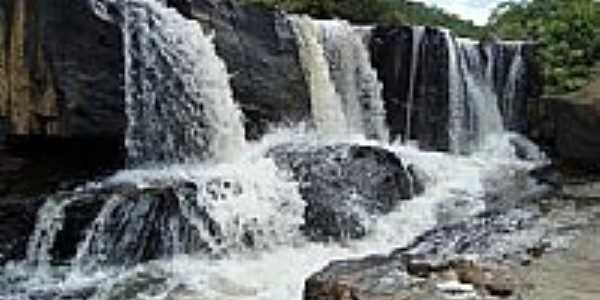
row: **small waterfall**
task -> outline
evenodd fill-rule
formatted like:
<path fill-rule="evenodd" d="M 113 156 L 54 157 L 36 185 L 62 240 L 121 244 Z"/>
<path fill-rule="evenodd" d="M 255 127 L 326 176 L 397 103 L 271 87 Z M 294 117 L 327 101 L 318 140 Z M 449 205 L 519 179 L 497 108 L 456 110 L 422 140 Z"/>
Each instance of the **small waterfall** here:
<path fill-rule="evenodd" d="M 417 83 L 417 75 L 419 64 L 420 52 L 421 46 L 425 32 L 425 27 L 421 26 L 416 26 L 412 28 L 412 53 L 410 75 L 410 79 L 407 99 L 406 116 L 406 131 L 404 139 L 407 143 L 411 138 L 412 130 L 412 115 L 414 104 L 415 95 L 415 91 Z"/>
<path fill-rule="evenodd" d="M 344 104 L 348 128 L 352 134 L 360 134 L 367 137 L 384 141 L 389 141 L 389 131 L 386 125 L 384 104 L 382 98 L 382 84 L 378 81 L 378 77 L 370 62 L 370 55 L 364 41 L 365 29 L 352 27 L 347 21 L 333 20 L 326 21 L 315 21 L 321 29 L 321 39 L 329 65 L 330 73 L 337 92 L 341 95 Z"/>
<path fill-rule="evenodd" d="M 464 131 L 465 128 L 464 123 L 466 112 L 464 100 L 465 90 L 465 86 L 463 81 L 462 70 L 460 67 L 460 62 L 459 51 L 453 35 L 449 30 L 445 30 L 444 33 L 448 47 L 449 59 L 448 67 L 449 73 L 448 77 L 449 83 L 449 127 L 448 125 L 449 131 L 450 149 L 452 153 L 459 154 L 464 152 L 464 146 L 467 143 Z"/>
<path fill-rule="evenodd" d="M 327 135 L 345 135 L 348 133 L 347 128 L 347 123 L 341 98 L 336 91 L 331 79 L 331 77 L 323 46 L 319 41 L 320 29 L 313 20 L 306 16 L 290 16 L 299 46 L 299 54 L 306 79 L 310 88 L 311 102 L 313 120 L 318 131 Z"/>
<path fill-rule="evenodd" d="M 113 182 L 133 184 L 139 187 L 156 185 L 157 181 L 177 182 L 174 188 L 165 189 L 157 188 L 142 189 L 135 192 L 117 192 L 110 197 L 86 234 L 85 238 L 78 246 L 74 264 L 84 272 L 107 266 L 129 266 L 151 259 L 172 257 L 178 254 L 194 254 L 198 256 L 215 257 L 248 251 L 256 251 L 293 243 L 300 235 L 299 227 L 302 223 L 305 204 L 298 191 L 297 184 L 281 176 L 275 164 L 270 159 L 259 159 L 252 162 L 239 162 L 235 164 L 223 164 L 210 168 L 174 166 L 160 171 L 131 170 L 122 172 L 114 178 Z"/>
<path fill-rule="evenodd" d="M 45 204 L 40 208 L 38 212 L 36 228 L 31 237 L 28 246 L 26 255 L 28 263 L 39 268 L 47 268 L 50 266 L 52 259 L 51 251 L 58 233 L 63 227 L 65 216 L 65 208 L 77 199 L 74 197 L 69 197 L 65 199 L 59 196 L 57 197 L 51 197 L 47 199 Z"/>
<path fill-rule="evenodd" d="M 451 150 L 456 153 L 471 153 L 484 148 L 488 140 L 505 132 L 503 121 L 498 105 L 498 96 L 494 90 L 493 71 L 494 58 L 491 51 L 483 50 L 478 42 L 466 39 L 454 39 L 448 32 L 447 37 L 449 51 L 450 107 L 450 119 L 449 134 L 451 138 Z M 483 57 L 483 52 L 487 52 L 487 57 Z"/>
<path fill-rule="evenodd" d="M 523 43 L 517 42 L 509 44 L 505 44 L 502 46 L 513 48 L 514 50 L 514 54 L 509 69 L 507 78 L 502 91 L 502 103 L 504 107 L 504 118 L 509 121 L 506 123 L 512 124 L 516 123 L 515 120 L 518 117 L 515 111 L 518 90 L 520 82 L 525 71 L 525 67 L 523 57 Z"/>
<path fill-rule="evenodd" d="M 337 116 L 329 121 L 337 120 L 337 127 L 342 126 L 343 130 L 337 132 L 353 135 L 361 135 L 366 137 L 383 141 L 389 140 L 389 131 L 386 124 L 385 115 L 385 110 L 382 98 L 382 85 L 378 80 L 377 74 L 371 65 L 369 52 L 364 41 L 365 28 L 354 28 L 347 21 L 331 20 L 313 20 L 305 16 L 291 16 L 296 32 L 300 47 L 300 55 L 305 72 L 310 83 L 313 108 L 313 115 L 318 128 L 323 131 L 318 125 L 325 115 Z M 322 103 L 327 101 L 328 113 L 318 112 L 317 108 L 326 106 Z M 332 109 L 339 109 L 336 113 Z"/>
<path fill-rule="evenodd" d="M 126 134 L 126 144 L 129 164 L 133 166 L 151 164 L 179 163 L 209 159 L 226 160 L 236 155 L 244 142 L 244 128 L 242 124 L 242 113 L 234 102 L 225 65 L 215 52 L 211 37 L 205 35 L 198 22 L 187 20 L 174 9 L 168 8 L 157 0 L 127 0 L 121 8 L 124 15 L 125 61 L 126 66 L 125 75 L 126 111 L 129 122 Z"/>

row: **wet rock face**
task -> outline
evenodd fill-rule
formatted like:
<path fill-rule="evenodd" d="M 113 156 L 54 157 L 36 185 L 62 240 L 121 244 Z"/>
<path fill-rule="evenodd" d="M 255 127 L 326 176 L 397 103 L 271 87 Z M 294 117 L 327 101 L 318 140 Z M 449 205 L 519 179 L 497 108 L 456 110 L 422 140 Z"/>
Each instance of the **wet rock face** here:
<path fill-rule="evenodd" d="M 187 217 L 182 214 L 181 201 L 193 203 L 196 196 L 196 188 L 193 184 L 181 183 L 168 187 L 140 189 L 133 186 L 124 185 L 80 192 L 62 192 L 50 196 L 30 199 L 4 200 L 0 202 L 0 243 L 0 265 L 10 260 L 21 260 L 25 258 L 26 249 L 36 225 L 40 224 L 39 219 L 43 204 L 50 200 L 59 203 L 67 203 L 63 211 L 62 228 L 56 233 L 56 238 L 49 249 L 53 263 L 64 263 L 73 258 L 90 232 L 94 232 L 90 239 L 84 258 L 94 258 L 99 264 L 118 265 L 130 265 L 179 253 L 191 253 L 206 249 L 205 241 L 200 240 L 200 236 Z M 210 228 L 210 219 L 206 216 L 207 228 Z M 201 211 L 189 212 L 201 215 Z"/>
<path fill-rule="evenodd" d="M 199 235 L 183 214 L 179 197 L 183 197 L 192 201 L 196 195 L 196 187 L 192 184 L 181 183 L 169 187 L 140 189 L 130 186 L 117 187 L 106 191 L 99 191 L 86 195 L 75 195 L 83 198 L 66 207 L 64 228 L 57 236 L 53 249 L 53 257 L 60 260 L 72 258 L 78 244 L 72 241 L 83 241 L 89 230 L 93 233 L 85 255 L 97 263 L 112 265 L 130 265 L 155 259 L 172 256 L 176 253 L 188 253 L 201 250 L 205 244 L 199 240 Z"/>
<path fill-rule="evenodd" d="M 448 58 L 448 50 L 444 35 L 441 31 L 431 28 L 426 28 L 418 56 L 418 66 L 415 78 L 413 106 L 411 112 L 411 129 L 410 138 L 418 140 L 422 148 L 432 150 L 449 150 L 448 128 L 449 112 L 449 106 L 448 87 L 449 83 Z M 384 97 L 387 114 L 387 119 L 393 139 L 407 135 L 407 110 L 409 97 L 408 93 L 411 81 L 413 31 L 411 27 L 402 26 L 400 27 L 377 27 L 373 32 L 370 46 L 373 64 L 379 74 L 379 79 L 384 85 Z"/>
<path fill-rule="evenodd" d="M 224 0 L 171 0 L 170 4 L 177 8 L 183 15 L 200 22 L 207 32 L 214 31 L 217 53 L 225 61 L 228 71 L 232 76 L 231 82 L 235 99 L 240 104 L 246 118 L 246 131 L 249 138 L 254 139 L 259 137 L 273 124 L 303 121 L 310 119 L 310 98 L 299 60 L 296 40 L 291 26 L 283 14 L 257 6 L 240 4 L 238 1 Z"/>
<path fill-rule="evenodd" d="M 399 158 L 392 153 L 379 148 L 353 145 L 339 145 L 320 147 L 291 145 L 277 146 L 269 154 L 280 168 L 290 171 L 300 184 L 300 191 L 307 204 L 305 212 L 305 221 L 304 232 L 311 240 L 326 241 L 330 239 L 359 238 L 366 234 L 369 221 L 372 217 L 390 212 L 399 201 L 409 199 L 413 192 L 420 192 L 415 187 L 411 174 Z"/>

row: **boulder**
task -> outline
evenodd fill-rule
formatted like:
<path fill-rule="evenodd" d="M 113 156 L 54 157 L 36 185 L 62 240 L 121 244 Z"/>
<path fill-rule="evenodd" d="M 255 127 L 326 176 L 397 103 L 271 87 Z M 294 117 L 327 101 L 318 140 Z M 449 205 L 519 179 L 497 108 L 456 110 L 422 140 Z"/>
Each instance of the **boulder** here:
<path fill-rule="evenodd" d="M 176 183 L 165 187 L 138 188 L 131 186 L 116 186 L 106 190 L 94 191 L 90 194 L 74 194 L 78 199 L 65 208 L 65 221 L 63 229 L 57 236 L 53 249 L 54 258 L 64 260 L 72 257 L 76 249 L 73 245 L 87 236 L 92 238 L 84 253 L 83 263 L 117 265 L 134 265 L 138 263 L 171 256 L 178 253 L 188 253 L 202 251 L 206 246 L 196 228 L 184 213 L 182 202 L 193 201 L 196 196 L 196 186 L 191 183 Z M 91 200 L 98 197 L 102 200 Z M 83 228 L 88 228 L 82 234 Z"/>
<path fill-rule="evenodd" d="M 10 260 L 21 260 L 25 258 L 27 246 L 37 226 L 42 224 L 39 218 L 52 217 L 57 207 L 62 217 L 53 219 L 54 222 L 61 222 L 54 239 L 48 250 L 53 263 L 63 263 L 72 259 L 88 237 L 88 243 L 82 256 L 85 263 L 116 265 L 131 265 L 146 261 L 170 256 L 176 253 L 190 253 L 204 250 L 208 247 L 181 208 L 181 203 L 195 203 L 196 191 L 195 185 L 190 183 L 176 183 L 163 187 L 143 188 L 127 185 L 108 186 L 103 188 L 69 192 L 62 192 L 39 198 L 0 201 L 0 237 L 0 265 Z M 193 214 L 206 222 L 206 228 L 215 235 L 219 235 L 211 224 L 210 218 L 198 208 L 191 207 L 186 214 Z M 50 200 L 55 205 L 43 206 Z"/>
<path fill-rule="evenodd" d="M 312 146 L 289 144 L 271 148 L 269 155 L 281 169 L 290 171 L 300 184 L 300 191 L 307 204 L 305 212 L 305 223 L 303 230 L 310 239 L 318 241 L 325 241 L 330 239 L 359 238 L 366 234 L 371 218 L 390 212 L 400 201 L 408 199 L 420 190 L 416 189 L 412 174 L 407 167 L 395 154 L 383 149 L 375 147 L 342 144 L 327 146 Z"/>

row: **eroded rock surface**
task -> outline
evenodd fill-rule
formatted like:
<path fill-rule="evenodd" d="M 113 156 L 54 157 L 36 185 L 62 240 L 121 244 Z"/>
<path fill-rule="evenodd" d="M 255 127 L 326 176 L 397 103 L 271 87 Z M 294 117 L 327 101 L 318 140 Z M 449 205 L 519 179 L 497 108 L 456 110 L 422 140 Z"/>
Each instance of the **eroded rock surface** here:
<path fill-rule="evenodd" d="M 280 168 L 290 171 L 296 180 L 300 182 L 300 191 L 307 204 L 304 231 L 312 240 L 325 241 L 331 238 L 339 239 L 346 238 L 359 238 L 365 235 L 372 218 L 390 212 L 399 201 L 410 199 L 416 193 L 421 192 L 420 188 L 406 165 L 396 155 L 381 148 L 343 144 L 320 147 L 290 144 L 273 148 L 269 154 Z"/>

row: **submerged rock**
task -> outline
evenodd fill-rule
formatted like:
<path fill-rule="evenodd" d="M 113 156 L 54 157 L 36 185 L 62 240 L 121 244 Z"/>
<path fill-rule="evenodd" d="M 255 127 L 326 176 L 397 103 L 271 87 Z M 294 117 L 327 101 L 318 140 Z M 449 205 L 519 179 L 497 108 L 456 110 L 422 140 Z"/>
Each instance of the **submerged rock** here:
<path fill-rule="evenodd" d="M 305 212 L 305 223 L 303 230 L 310 239 L 318 241 L 326 241 L 330 239 L 359 238 L 366 235 L 371 218 L 390 212 L 400 201 L 410 199 L 413 194 L 420 191 L 411 172 L 396 155 L 386 150 L 375 147 L 340 144 L 329 146 L 316 147 L 301 145 L 289 144 L 273 148 L 269 154 L 280 168 L 290 171 L 295 179 L 300 182 L 300 191 L 307 204 Z"/>
<path fill-rule="evenodd" d="M 196 187 L 192 184 L 181 183 L 170 186 L 143 189 L 125 185 L 92 192 L 70 195 L 78 198 L 65 207 L 63 229 L 58 233 L 52 249 L 53 258 L 62 261 L 73 258 L 75 254 L 82 255 L 86 263 L 93 260 L 95 264 L 127 265 L 170 256 L 177 253 L 187 253 L 200 250 L 206 247 L 188 218 L 183 213 L 182 202 L 189 198 L 195 199 Z M 84 243 L 84 250 L 78 249 Z"/>

